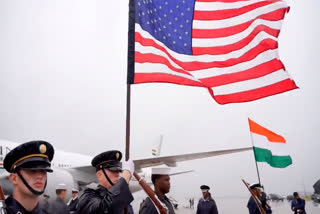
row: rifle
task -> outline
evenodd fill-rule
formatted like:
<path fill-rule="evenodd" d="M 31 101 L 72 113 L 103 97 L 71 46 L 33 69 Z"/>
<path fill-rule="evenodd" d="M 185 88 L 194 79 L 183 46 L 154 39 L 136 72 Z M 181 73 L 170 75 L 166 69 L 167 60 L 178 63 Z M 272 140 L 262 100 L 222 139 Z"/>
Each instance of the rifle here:
<path fill-rule="evenodd" d="M 263 207 L 262 208 L 262 204 L 259 198 L 253 193 L 252 188 L 251 190 L 247 182 L 243 179 L 241 179 L 242 181 L 245 185 L 249 191 L 257 205 L 261 214 L 266 214 L 266 213 Z"/>
<path fill-rule="evenodd" d="M 0 186 L 0 214 L 4 214 L 8 213 L 6 211 L 5 198 L 1 185 Z"/>
<path fill-rule="evenodd" d="M 159 213 L 162 214 L 167 214 L 168 212 L 168 211 L 164 206 L 162 203 L 157 197 L 155 193 L 145 181 L 135 172 L 133 174 L 134 176 L 137 180 L 146 193 L 152 201 L 156 207 Z"/>

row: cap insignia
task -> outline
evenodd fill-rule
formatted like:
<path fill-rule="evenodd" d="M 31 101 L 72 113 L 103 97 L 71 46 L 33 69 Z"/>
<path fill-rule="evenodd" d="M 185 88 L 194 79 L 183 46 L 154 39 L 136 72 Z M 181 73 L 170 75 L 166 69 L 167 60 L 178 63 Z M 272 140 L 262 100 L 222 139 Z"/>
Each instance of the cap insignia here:
<path fill-rule="evenodd" d="M 39 147 L 40 153 L 43 153 L 41 154 L 46 153 L 47 149 L 46 145 L 45 144 L 41 144 Z"/>
<path fill-rule="evenodd" d="M 118 160 L 120 156 L 120 155 L 117 151 L 116 156 L 117 161 Z"/>

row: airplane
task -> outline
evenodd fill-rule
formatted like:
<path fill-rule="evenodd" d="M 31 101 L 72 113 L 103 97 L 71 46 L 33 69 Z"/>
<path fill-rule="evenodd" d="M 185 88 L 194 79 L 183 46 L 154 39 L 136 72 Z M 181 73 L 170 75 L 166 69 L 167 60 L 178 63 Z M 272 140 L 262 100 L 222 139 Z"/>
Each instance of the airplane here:
<path fill-rule="evenodd" d="M 76 188 L 82 191 L 88 186 L 97 184 L 96 173 L 95 169 L 90 164 L 93 157 L 88 155 L 57 150 L 56 149 L 52 163 L 53 173 L 48 173 L 48 181 L 45 193 L 52 198 L 55 198 L 55 188 L 58 184 L 63 183 L 68 187 L 67 198 L 71 198 L 71 189 Z M 226 150 L 212 151 L 196 153 L 165 156 L 160 156 L 159 150 L 157 157 L 139 159 L 133 160 L 135 166 L 135 170 L 142 178 L 149 179 L 145 181 L 150 184 L 151 172 L 150 167 L 153 167 L 161 165 L 165 165 L 169 167 L 176 167 L 178 162 L 187 161 L 234 153 L 252 150 L 252 147 L 247 147 L 243 148 L 231 149 Z M 8 178 L 9 174 L 3 167 L 3 161 L 6 154 L 20 144 L 9 141 L 0 139 L 0 183 L 6 196 L 12 194 L 13 187 Z M 142 190 L 138 182 L 135 178 L 132 178 L 129 187 L 132 193 Z M 194 171 L 192 170 L 188 171 L 171 173 L 170 176 L 186 173 Z"/>

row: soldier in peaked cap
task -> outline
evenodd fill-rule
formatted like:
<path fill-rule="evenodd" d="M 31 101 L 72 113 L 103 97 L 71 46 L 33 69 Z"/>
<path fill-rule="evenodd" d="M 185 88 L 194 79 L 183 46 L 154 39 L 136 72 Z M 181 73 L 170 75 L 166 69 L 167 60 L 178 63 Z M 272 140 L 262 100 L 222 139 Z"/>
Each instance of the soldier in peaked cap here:
<path fill-rule="evenodd" d="M 170 168 L 152 168 L 152 173 L 151 178 L 152 182 L 154 185 L 155 192 L 158 198 L 162 203 L 167 208 L 168 212 L 167 214 L 175 214 L 172 204 L 169 199 L 165 194 L 169 193 L 170 189 L 170 179 L 169 175 L 170 171 Z M 157 208 L 155 206 L 149 197 L 147 197 L 142 203 L 140 206 L 139 214 L 158 214 Z"/>
<path fill-rule="evenodd" d="M 111 214 L 115 214 L 124 213 L 124 208 L 128 206 L 133 200 L 133 197 L 129 189 L 129 185 L 128 184 L 134 171 L 134 165 L 132 161 L 123 161 L 121 166 L 121 162 L 122 155 L 120 151 L 113 150 L 111 151 L 104 152 L 94 157 L 91 163 L 96 170 L 96 174 L 99 185 L 98 185 L 97 189 L 93 189 L 89 188 L 85 190 L 83 194 L 80 196 L 77 211 L 78 214 L 94 214 L 98 213 Z M 120 176 L 120 172 L 122 172 L 122 176 Z"/>
<path fill-rule="evenodd" d="M 15 213 L 13 214 L 20 213 L 22 214 L 27 213 L 32 213 L 36 214 L 41 212 L 39 204 L 39 197 L 45 190 L 47 182 L 47 172 L 52 172 L 51 163 L 54 153 L 54 149 L 50 143 L 43 141 L 31 141 L 18 146 L 9 152 L 4 159 L 4 168 L 10 173 L 9 178 L 10 181 L 13 185 L 13 195 L 6 198 L 7 214 Z"/>
<path fill-rule="evenodd" d="M 266 195 L 263 191 L 263 188 L 260 183 L 254 183 L 249 186 L 252 191 L 253 195 L 260 201 L 262 207 L 267 214 L 272 213 L 271 207 L 267 204 L 266 199 Z M 249 210 L 249 214 L 259 214 L 261 213 L 258 206 L 253 197 L 254 196 L 251 196 L 248 202 L 247 206 Z"/>
<path fill-rule="evenodd" d="M 206 185 L 201 185 L 200 188 L 202 192 L 203 198 L 200 199 L 197 206 L 197 210 L 196 214 L 218 214 L 218 211 L 215 200 L 212 198 L 210 192 L 209 193 L 210 187 Z"/>

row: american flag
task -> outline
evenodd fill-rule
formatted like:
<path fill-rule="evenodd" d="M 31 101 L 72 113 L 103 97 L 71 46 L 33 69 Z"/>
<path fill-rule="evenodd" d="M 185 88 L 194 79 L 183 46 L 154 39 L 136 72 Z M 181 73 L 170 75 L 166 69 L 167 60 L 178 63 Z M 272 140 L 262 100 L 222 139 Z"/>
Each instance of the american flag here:
<path fill-rule="evenodd" d="M 285 1 L 279 0 L 135 0 L 131 6 L 134 11 L 134 16 L 129 17 L 134 25 L 134 39 L 131 40 L 134 45 L 132 51 L 134 62 L 134 68 L 128 70 L 128 77 L 129 83 L 138 83 L 161 82 L 202 87 L 207 88 L 214 99 L 220 104 L 252 101 L 258 99 L 298 88 L 290 77 L 279 58 L 278 51 L 278 38 L 283 19 L 289 8 Z M 130 37 L 129 39 L 129 54 L 130 56 Z"/>

